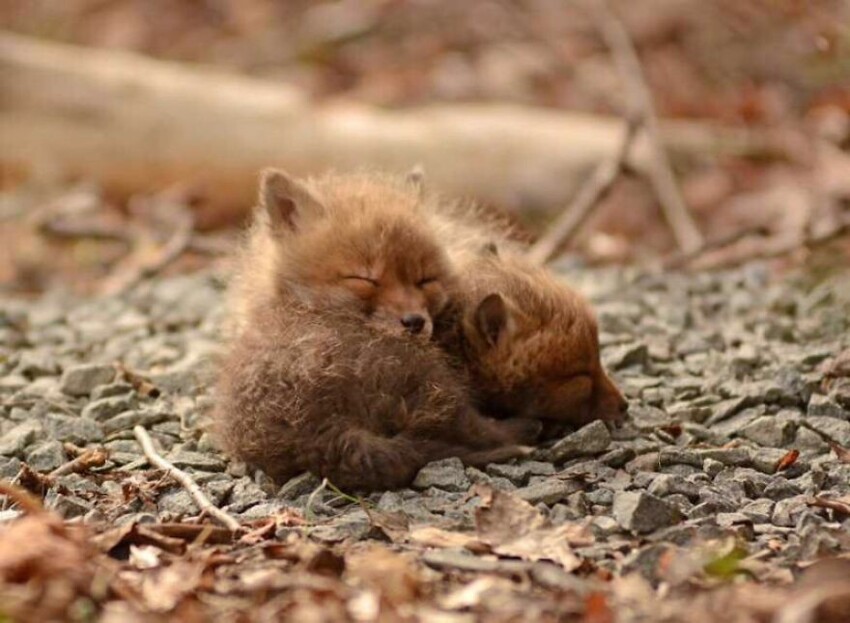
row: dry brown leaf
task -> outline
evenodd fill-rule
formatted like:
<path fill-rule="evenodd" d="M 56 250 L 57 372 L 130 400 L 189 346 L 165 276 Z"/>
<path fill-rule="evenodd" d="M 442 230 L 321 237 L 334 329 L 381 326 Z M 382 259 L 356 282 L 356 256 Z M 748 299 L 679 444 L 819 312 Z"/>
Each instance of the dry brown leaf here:
<path fill-rule="evenodd" d="M 482 547 L 480 539 L 474 535 L 467 533 L 453 532 L 445 530 L 432 526 L 423 526 L 411 530 L 408 537 L 411 542 L 429 547 L 448 548 L 465 548 L 474 551 L 480 551 Z"/>
<path fill-rule="evenodd" d="M 142 600 L 147 608 L 154 612 L 168 612 L 172 610 L 186 597 L 196 590 L 201 579 L 204 569 L 204 563 L 200 561 L 176 560 L 170 565 L 145 571 L 142 576 L 141 591 Z"/>
<path fill-rule="evenodd" d="M 842 623 L 850 619 L 850 560 L 834 558 L 817 561 L 806 570 L 795 585 L 790 598 L 784 600 L 774 618 L 775 623 Z"/>
<path fill-rule="evenodd" d="M 448 594 L 439 599 L 440 606 L 449 610 L 458 610 L 477 607 L 485 599 L 487 594 L 496 591 L 507 592 L 515 590 L 515 583 L 507 579 L 496 576 L 485 576 L 475 580 Z"/>
<path fill-rule="evenodd" d="M 793 465 L 799 457 L 800 453 L 797 449 L 792 449 L 783 456 L 777 463 L 774 471 L 779 472 L 787 469 Z"/>
<path fill-rule="evenodd" d="M 834 442 L 830 442 L 830 446 L 832 450 L 835 454 L 839 462 L 844 463 L 850 464 L 850 450 L 849 450 Z"/>
<path fill-rule="evenodd" d="M 516 557 L 528 561 L 548 560 L 559 564 L 569 572 L 581 566 L 581 560 L 572 550 L 572 545 L 586 545 L 593 542 L 593 538 L 583 525 L 566 523 L 558 526 L 551 526 L 548 520 L 532 505 L 514 495 L 493 489 L 478 486 L 476 490 L 482 498 L 482 504 L 476 511 L 476 525 L 480 540 L 489 545 L 494 553 L 504 556 Z"/>
<path fill-rule="evenodd" d="M 381 600 L 395 606 L 411 603 L 420 597 L 423 580 L 415 565 L 409 556 L 393 552 L 382 546 L 374 545 L 348 555 L 346 559 L 346 579 L 351 580 L 379 595 Z"/>

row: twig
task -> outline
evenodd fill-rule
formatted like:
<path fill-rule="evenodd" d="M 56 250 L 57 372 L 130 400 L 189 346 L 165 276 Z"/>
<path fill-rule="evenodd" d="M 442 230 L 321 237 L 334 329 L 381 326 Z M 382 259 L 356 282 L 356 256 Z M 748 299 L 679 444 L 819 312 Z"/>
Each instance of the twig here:
<path fill-rule="evenodd" d="M 811 497 L 806 501 L 809 506 L 812 506 L 830 509 L 845 516 L 850 516 L 850 504 L 844 502 L 839 500 L 835 500 L 823 497 Z"/>
<path fill-rule="evenodd" d="M 715 239 L 706 241 L 699 248 L 687 253 L 679 252 L 673 253 L 663 260 L 662 264 L 665 269 L 675 269 L 687 266 L 698 260 L 710 252 L 722 249 L 733 245 L 748 237 L 755 236 L 765 237 L 769 234 L 768 228 L 762 225 L 745 228 Z"/>
<path fill-rule="evenodd" d="M 161 248 L 154 258 L 150 260 L 131 267 L 126 271 L 114 275 L 107 283 L 105 290 L 107 294 L 123 294 L 129 292 L 144 280 L 154 276 L 166 268 L 182 255 L 188 248 L 192 238 L 194 227 L 194 216 L 190 210 L 184 208 L 179 215 L 173 234 Z"/>
<path fill-rule="evenodd" d="M 240 525 L 237 520 L 227 513 L 214 505 L 187 473 L 176 467 L 157 453 L 155 449 L 151 438 L 146 430 L 142 426 L 136 425 L 133 430 L 135 436 L 141 446 L 144 453 L 150 463 L 165 471 L 177 480 L 190 494 L 201 511 L 212 516 L 232 531 L 240 530 Z"/>
<path fill-rule="evenodd" d="M 94 467 L 98 467 L 104 465 L 109 455 L 107 450 L 103 448 L 93 448 L 87 450 L 72 460 L 67 462 L 53 470 L 48 475 L 49 479 L 72 473 L 84 472 Z"/>
<path fill-rule="evenodd" d="M 743 264 L 747 261 L 776 259 L 793 253 L 802 249 L 811 250 L 830 243 L 842 237 L 850 235 L 850 219 L 841 223 L 830 231 L 817 235 L 810 235 L 800 239 L 795 239 L 783 245 L 767 246 L 756 250 L 746 255 L 711 263 L 710 268 L 714 269 Z"/>
<path fill-rule="evenodd" d="M 571 202 L 561 215 L 549 228 L 546 232 L 529 250 L 527 254 L 528 259 L 537 265 L 543 265 L 553 258 L 574 236 L 585 222 L 592 211 L 608 194 L 625 167 L 631 147 L 637 134 L 640 123 L 638 119 L 631 116 L 628 120 L 619 151 L 613 159 L 598 166 L 591 177 L 581 187 Z"/>
<path fill-rule="evenodd" d="M 307 522 L 312 522 L 313 516 L 312 507 L 316 497 L 319 494 L 326 488 L 328 487 L 329 483 L 328 478 L 324 478 L 320 484 L 309 496 L 305 505 L 305 518 L 309 521 Z"/>
<path fill-rule="evenodd" d="M 687 253 L 695 251 L 702 246 L 703 239 L 679 190 L 666 152 L 662 144 L 652 96 L 646 82 L 640 60 L 627 31 L 622 23 L 604 0 L 584 3 L 594 17 L 601 34 L 613 56 L 622 80 L 631 95 L 634 108 L 640 113 L 650 146 L 651 152 L 649 175 L 665 217 L 680 248 Z"/>

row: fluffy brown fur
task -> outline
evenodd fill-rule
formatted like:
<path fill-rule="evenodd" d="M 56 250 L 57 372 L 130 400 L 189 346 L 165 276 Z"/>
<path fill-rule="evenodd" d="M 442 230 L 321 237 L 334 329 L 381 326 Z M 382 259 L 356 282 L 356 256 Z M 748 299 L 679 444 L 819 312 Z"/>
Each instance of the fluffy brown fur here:
<path fill-rule="evenodd" d="M 257 313 L 240 337 L 222 368 L 215 416 L 219 438 L 227 452 L 264 471 L 279 483 L 306 469 L 330 480 L 338 486 L 365 491 L 406 486 L 425 463 L 454 455 L 468 464 L 479 465 L 524 454 L 524 449 L 514 444 L 533 441 L 540 428 L 527 421 L 511 420 L 502 422 L 478 415 L 467 398 L 467 388 L 436 347 L 365 326 L 359 316 L 340 312 L 318 312 L 298 304 Z"/>
<path fill-rule="evenodd" d="M 260 206 L 245 254 L 240 259 L 241 280 L 235 290 L 238 334 L 221 369 L 214 420 L 218 441 L 229 453 L 266 472 L 278 483 L 305 469 L 347 488 L 371 490 L 407 485 L 426 462 L 454 455 L 473 465 L 520 455 L 525 450 L 517 444 L 532 441 L 541 428 L 536 421 L 498 421 L 481 417 L 471 406 L 464 378 L 448 365 L 445 354 L 429 342 L 414 339 L 407 333 L 430 334 L 432 317 L 445 306 L 454 281 L 446 256 L 422 218 L 422 199 L 416 189 L 397 181 L 373 176 L 329 177 L 304 185 L 279 172 L 267 172 L 261 181 Z M 425 318 L 420 331 L 412 331 L 403 322 L 411 313 Z"/>
<path fill-rule="evenodd" d="M 414 333 L 427 338 L 431 334 L 433 317 L 446 305 L 453 278 L 448 258 L 425 216 L 435 211 L 414 185 L 401 179 L 373 174 L 333 175 L 302 181 L 295 180 L 279 171 L 268 170 L 263 174 L 259 205 L 243 252 L 237 257 L 236 278 L 231 291 L 231 314 L 236 334 L 249 324 L 255 311 L 270 306 L 277 299 L 298 300 L 310 308 L 328 310 L 358 310 L 371 323 L 388 331 Z"/>
<path fill-rule="evenodd" d="M 452 305 L 438 321 L 437 340 L 468 369 L 477 403 L 489 415 L 537 418 L 547 422 L 582 424 L 595 419 L 618 421 L 624 416 L 627 404 L 620 392 L 605 372 L 600 362 L 597 325 L 592 310 L 583 298 L 542 269 L 534 267 L 517 256 L 498 253 L 493 249 L 467 258 L 460 271 L 462 276 Z"/>

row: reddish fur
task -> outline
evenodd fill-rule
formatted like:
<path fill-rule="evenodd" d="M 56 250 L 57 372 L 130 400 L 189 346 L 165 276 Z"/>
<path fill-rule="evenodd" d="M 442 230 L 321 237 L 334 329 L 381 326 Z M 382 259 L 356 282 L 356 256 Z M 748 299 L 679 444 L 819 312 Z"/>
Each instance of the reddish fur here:
<path fill-rule="evenodd" d="M 338 177 L 315 182 L 310 188 L 323 206 L 321 213 L 299 214 L 291 233 L 260 214 L 241 265 L 242 282 L 237 288 L 238 334 L 221 369 L 214 420 L 218 441 L 229 453 L 265 471 L 279 483 L 306 469 L 345 488 L 369 490 L 400 487 L 408 484 L 427 461 L 453 456 L 476 465 L 523 454 L 525 450 L 516 444 L 533 441 L 540 429 L 539 423 L 523 420 L 498 421 L 480 416 L 470 403 L 465 378 L 449 365 L 444 354 L 434 345 L 399 334 L 397 315 L 414 307 L 431 315 L 444 307 L 453 279 L 446 257 L 421 219 L 418 195 L 398 183 L 375 177 Z M 360 293 L 361 284 L 340 283 L 339 275 L 367 269 L 382 285 Z M 424 288 L 415 285 L 425 275 L 436 275 L 437 281 Z"/>
<path fill-rule="evenodd" d="M 488 414 L 538 418 L 544 421 L 582 424 L 595 419 L 618 421 L 624 416 L 627 403 L 600 363 L 597 325 L 591 308 L 583 298 L 550 275 L 547 271 L 532 266 L 518 257 L 483 254 L 464 264 L 453 308 L 445 313 L 438 324 L 437 338 L 446 349 L 462 360 L 469 372 L 478 403 Z M 493 345 L 481 329 L 477 314 L 484 299 L 494 293 L 500 295 L 508 312 L 508 319 Z"/>

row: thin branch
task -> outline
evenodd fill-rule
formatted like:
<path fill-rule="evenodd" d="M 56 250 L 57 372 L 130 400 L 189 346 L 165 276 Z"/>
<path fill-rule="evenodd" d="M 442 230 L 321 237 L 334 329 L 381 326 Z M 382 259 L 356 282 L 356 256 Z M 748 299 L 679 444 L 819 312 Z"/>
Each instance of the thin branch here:
<path fill-rule="evenodd" d="M 194 215 L 188 210 L 184 208 L 180 214 L 173 234 L 153 258 L 112 276 L 105 287 L 105 291 L 110 294 L 122 294 L 130 291 L 143 281 L 157 275 L 180 257 L 189 247 L 192 238 L 194 227 Z"/>
<path fill-rule="evenodd" d="M 68 474 L 84 472 L 94 467 L 99 467 L 104 465 L 109 455 L 108 451 L 103 448 L 94 448 L 83 451 L 83 453 L 53 470 L 48 475 L 49 479 Z"/>
<path fill-rule="evenodd" d="M 703 245 L 697 249 L 687 253 L 680 252 L 674 253 L 665 258 L 662 263 L 665 269 L 676 269 L 685 267 L 704 257 L 708 253 L 729 247 L 737 243 L 746 238 L 755 236 L 764 237 L 769 234 L 768 228 L 762 225 L 758 225 L 731 232 L 730 234 L 711 240 L 705 241 Z"/>
<path fill-rule="evenodd" d="M 740 265 L 746 262 L 757 260 L 767 260 L 776 259 L 804 249 L 810 251 L 846 236 L 850 235 L 850 220 L 846 220 L 827 232 L 815 235 L 809 235 L 802 238 L 796 238 L 784 244 L 766 245 L 749 253 L 709 263 L 707 267 L 714 269 Z"/>
<path fill-rule="evenodd" d="M 176 467 L 157 453 L 153 445 L 153 441 L 146 430 L 142 426 L 136 425 L 133 430 L 135 436 L 149 462 L 153 465 L 165 471 L 177 480 L 190 494 L 201 511 L 212 516 L 230 530 L 235 531 L 241 529 L 238 521 L 226 512 L 216 507 L 193 480 L 190 475 Z"/>
<path fill-rule="evenodd" d="M 651 93 L 647 85 L 641 63 L 636 50 L 624 25 L 604 0 L 585 2 L 596 22 L 601 34 L 612 54 L 623 82 L 630 93 L 635 109 L 640 112 L 651 150 L 649 175 L 665 217 L 669 224 L 679 247 L 686 253 L 695 251 L 702 246 L 703 239 L 689 210 L 680 193 L 666 152 L 661 141 L 658 121 Z"/>
<path fill-rule="evenodd" d="M 627 121 L 625 132 L 618 152 L 612 160 L 599 165 L 586 183 L 582 185 L 570 204 L 539 240 L 528 250 L 527 257 L 534 263 L 540 265 L 547 263 L 563 248 L 569 243 L 593 211 L 610 192 L 614 184 L 625 168 L 629 153 L 641 123 L 635 117 L 630 117 Z"/>

